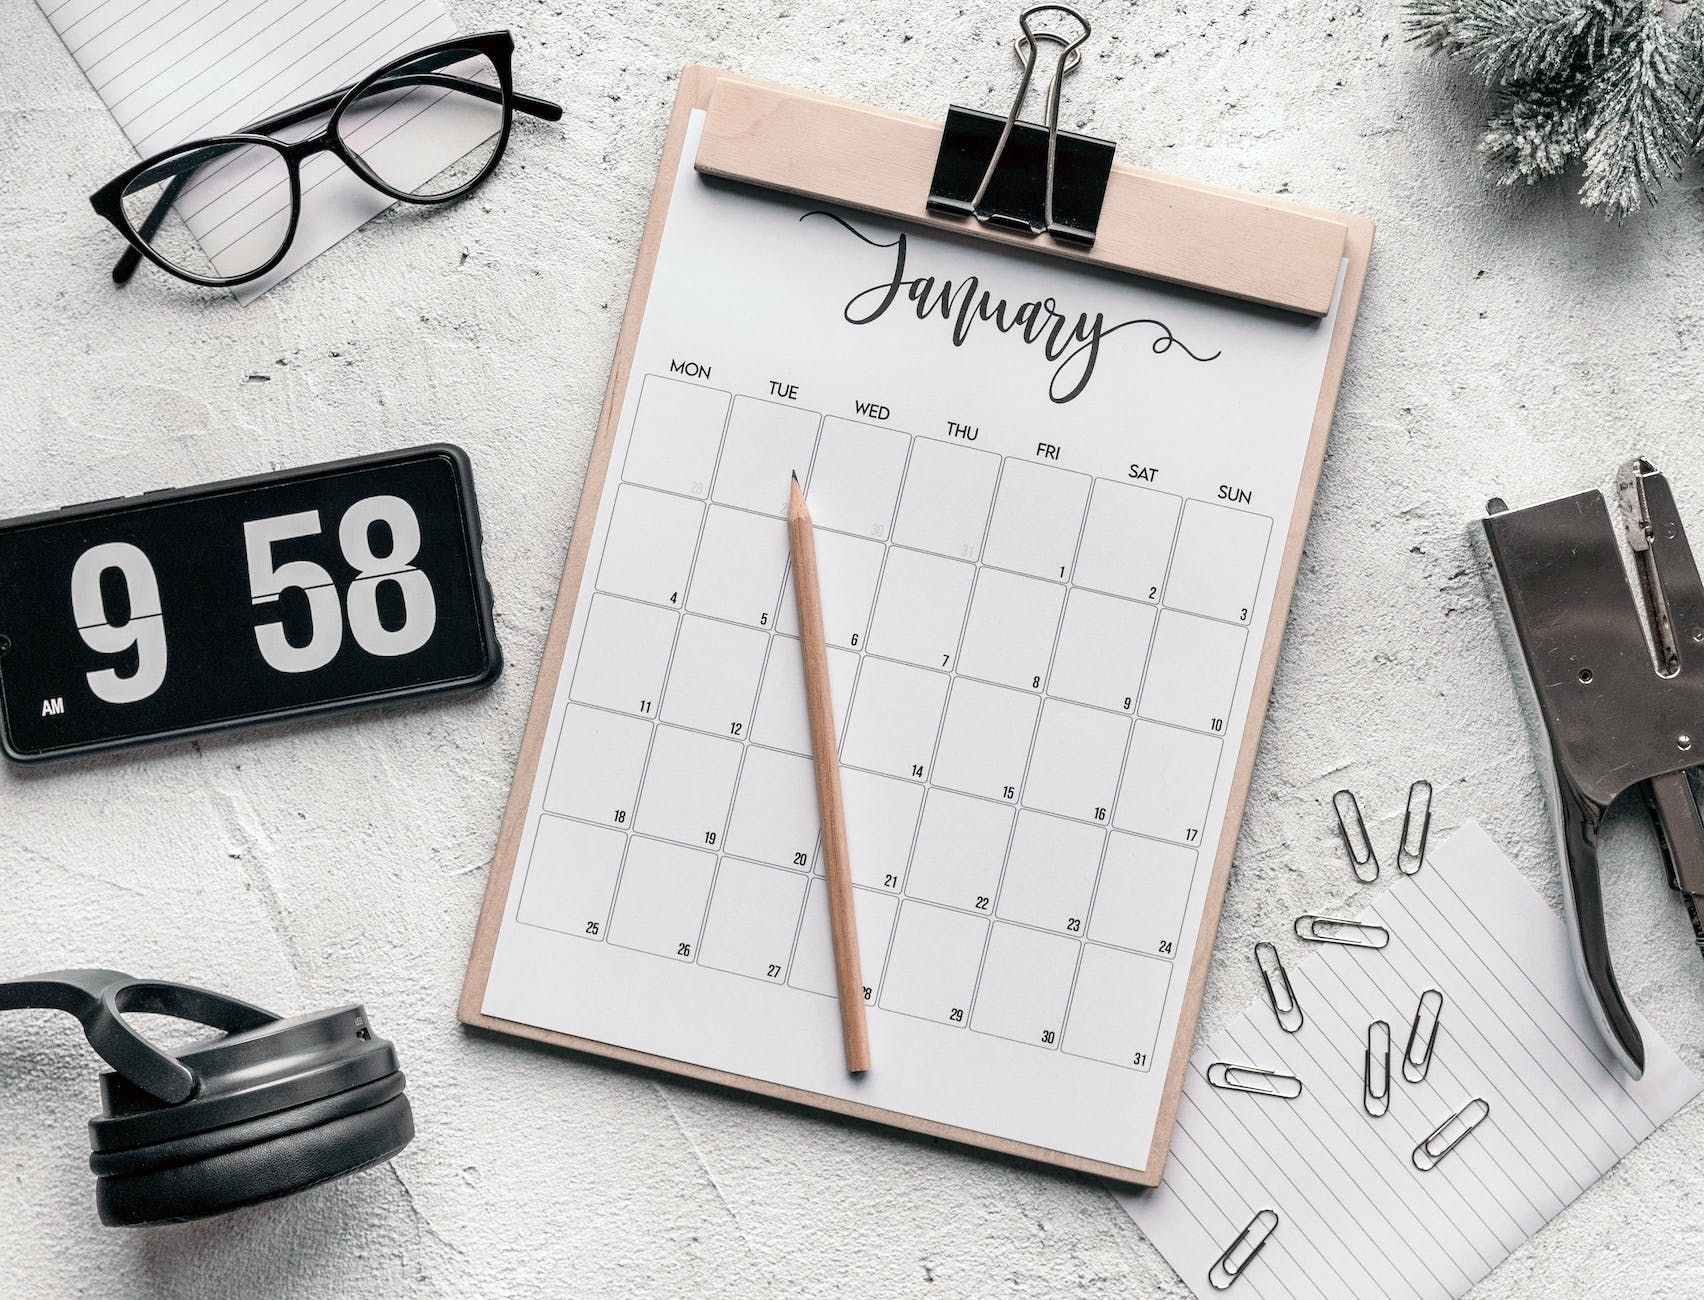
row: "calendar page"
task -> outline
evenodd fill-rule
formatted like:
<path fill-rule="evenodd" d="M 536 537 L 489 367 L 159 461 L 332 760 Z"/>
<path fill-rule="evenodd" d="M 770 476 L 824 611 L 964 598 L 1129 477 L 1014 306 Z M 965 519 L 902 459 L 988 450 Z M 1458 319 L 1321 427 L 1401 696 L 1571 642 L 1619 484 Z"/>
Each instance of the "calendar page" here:
<path fill-rule="evenodd" d="M 486 1014 L 1140 1170 L 1147 1161 L 1215 860 L 1228 836 L 1225 813 L 1326 362 L 1333 320 L 1313 321 L 700 178 L 691 168 L 703 114 L 692 117 L 596 516 L 576 521 L 592 538 L 484 1000 Z M 785 515 L 791 473 L 805 484 L 816 532 L 874 1069 L 857 1078 L 845 1073 Z"/>

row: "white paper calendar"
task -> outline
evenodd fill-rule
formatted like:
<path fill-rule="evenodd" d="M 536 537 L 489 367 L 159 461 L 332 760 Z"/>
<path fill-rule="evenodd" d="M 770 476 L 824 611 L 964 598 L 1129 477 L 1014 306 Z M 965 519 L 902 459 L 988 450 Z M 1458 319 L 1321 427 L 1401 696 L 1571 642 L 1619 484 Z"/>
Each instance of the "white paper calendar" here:
<path fill-rule="evenodd" d="M 590 544 L 481 1007 L 490 1016 L 1139 1171 L 1148 1160 L 1285 547 L 1295 512 L 1333 326 L 701 179 L 690 165 L 702 115 L 695 113 L 676 178 L 596 517 L 578 519 Z M 817 533 L 873 1058 L 868 1075 L 850 1078 L 843 1066 L 785 516 L 791 473 L 804 482 Z"/>

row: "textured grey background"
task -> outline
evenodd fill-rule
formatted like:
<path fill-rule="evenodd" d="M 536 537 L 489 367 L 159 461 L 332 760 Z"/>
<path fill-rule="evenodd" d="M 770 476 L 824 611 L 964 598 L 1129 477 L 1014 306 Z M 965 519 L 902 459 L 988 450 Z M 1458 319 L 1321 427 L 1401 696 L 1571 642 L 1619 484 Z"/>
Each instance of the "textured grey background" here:
<path fill-rule="evenodd" d="M 85 195 L 132 159 L 120 133 L 31 0 L 0 0 L 0 511 L 4 514 L 451 437 L 476 465 L 507 673 L 483 698 L 212 740 L 38 773 L 0 773 L 0 964 L 8 973 L 83 962 L 204 983 L 291 1013 L 360 997 L 402 1051 L 421 1134 L 392 1167 L 208 1224 L 129 1234 L 98 1227 L 84 1163 L 94 1061 L 68 1021 L 19 1014 L 0 1020 L 0 1269 L 10 1295 L 1185 1295 L 1182 1285 L 1097 1183 L 462 1031 L 453 1010 L 584 470 L 679 65 L 703 60 L 903 110 L 939 115 L 947 101 L 1005 104 L 1011 6 L 732 0 L 593 6 L 451 2 L 466 28 L 514 27 L 519 84 L 568 106 L 561 127 L 523 126 L 502 170 L 471 203 L 384 216 L 248 309 L 145 273 L 122 292 L 106 276 L 119 242 L 90 212 Z M 1704 539 L 1704 457 L 1697 435 L 1704 227 L 1695 177 L 1652 215 L 1616 229 L 1553 192 L 1507 196 L 1486 186 L 1468 157 L 1480 96 L 1404 44 L 1394 1 L 1098 2 L 1094 51 L 1071 90 L 1066 115 L 1121 141 L 1122 156 L 1199 178 L 1365 213 L 1380 230 L 1244 826 L 1201 1026 L 1211 1031 L 1256 993 L 1248 946 L 1297 914 L 1361 904 L 1334 840 L 1329 793 L 1353 785 L 1387 854 L 1409 780 L 1436 783 L 1439 831 L 1478 817 L 1557 903 L 1535 773 L 1463 526 L 1493 491 L 1524 503 L 1601 481 L 1633 449 L 1665 467 Z M 1478 1296 L 1696 1296 L 1704 1292 L 1697 1230 L 1704 1110 L 1696 1106 L 1659 1133 L 1491 1277 Z M 1626 989 L 1696 1069 L 1704 1046 L 1704 969 L 1642 825 L 1623 817 L 1608 836 L 1613 936 Z"/>

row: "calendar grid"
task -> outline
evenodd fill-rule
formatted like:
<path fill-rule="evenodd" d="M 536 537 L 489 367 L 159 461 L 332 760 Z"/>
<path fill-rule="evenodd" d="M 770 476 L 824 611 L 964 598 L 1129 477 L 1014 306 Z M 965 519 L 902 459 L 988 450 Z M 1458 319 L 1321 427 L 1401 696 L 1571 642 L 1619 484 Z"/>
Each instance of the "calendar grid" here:
<path fill-rule="evenodd" d="M 807 879 L 819 880 L 823 878 L 815 869 L 816 863 L 808 868 L 773 862 L 762 862 L 734 852 L 727 852 L 722 856 Z M 546 809 L 540 815 L 553 821 L 571 822 L 591 828 L 608 831 L 624 837 L 629 833 L 613 827 L 607 822 L 574 814 L 557 812 Z M 1022 926 L 1044 933 L 1060 933 L 1059 930 L 1002 914 L 999 910 L 999 897 L 995 896 L 987 915 L 1006 924 Z M 1103 829 L 1100 824 L 1081 819 L 1070 819 L 1051 813 L 1041 813 L 1034 809 L 1018 808 L 1018 812 L 1030 812 L 1053 820 L 1069 820 L 1082 827 L 1099 831 Z M 1115 833 L 1128 838 L 1148 841 L 1156 845 L 1177 848 L 1187 848 L 1174 842 L 1132 831 L 1119 831 Z M 891 897 L 903 896 L 903 885 L 888 890 L 873 886 L 858 885 L 859 889 Z M 969 915 L 984 915 L 973 908 L 965 908 L 955 904 L 925 899 L 930 905 L 963 912 Z M 962 795 L 994 807 L 1012 807 L 1003 801 L 976 795 Z M 1141 948 L 1096 940 L 1106 946 L 1151 956 L 1155 955 Z M 753 742 L 748 749 L 791 756 L 790 751 L 778 750 Z M 1100 870 L 1104 868 L 1104 847 L 1101 857 L 1097 858 L 1097 873 L 1094 885 L 1098 890 Z M 640 837 L 654 839 L 661 843 L 679 844 L 658 836 L 645 836 L 644 832 L 636 832 Z M 540 925 L 540 928 L 553 929 L 558 927 Z M 538 924 L 533 922 L 522 922 L 528 924 Z"/>
<path fill-rule="evenodd" d="M 798 912 L 794 920 L 787 950 L 786 966 L 780 977 L 780 983 L 790 985 L 802 929 L 808 909 L 811 890 L 815 887 L 813 876 L 808 871 L 803 874 L 803 887 L 801 891 Z"/>
<path fill-rule="evenodd" d="M 1135 743 L 1135 729 L 1132 721 L 1130 742 L 1120 759 L 1112 803 L 1108 807 L 1107 825 L 1110 833 L 1112 827 L 1116 826 L 1126 773 L 1129 767 L 1130 755 Z M 1147 672 L 1152 654 L 1152 639 L 1144 651 L 1142 668 L 1136 679 L 1135 693 L 1130 711 L 1134 717 L 1139 715 L 1141 693 L 1146 681 Z M 1095 885 L 1098 889 L 1100 871 L 1104 865 L 1106 844 L 1103 842 L 1101 864 L 1097 869 Z"/>
<path fill-rule="evenodd" d="M 1081 943 L 1079 947 L 1078 959 L 1074 966 L 1071 978 L 1059 1019 L 1061 1031 L 1071 1023 L 1071 1008 L 1081 973 Z M 1097 861 L 1097 879 L 1109 839 L 1109 834 L 1103 834 L 1101 840 L 1101 851 Z M 1057 1041 L 1049 1046 L 1054 1050 L 1064 1051 L 1064 1033 L 1060 1032 Z M 1092 899 L 1093 891 L 1091 887 L 1091 905 L 1084 908 L 1084 922 L 1092 913 Z M 1006 923 L 1022 925 L 1022 921 L 1012 921 L 1008 918 Z"/>
<path fill-rule="evenodd" d="M 1200 836 L 1265 565 L 1266 516 L 1224 525 L 1225 505 L 657 375 L 646 376 L 564 708 L 612 741 L 610 772 L 569 751 L 576 741 L 566 723 L 546 776 L 545 808 L 554 837 L 529 860 L 517 920 L 530 925 L 552 899 L 581 899 L 566 835 L 619 834 L 621 849 L 605 892 L 586 884 L 585 923 L 542 927 L 806 992 L 822 993 L 821 829 L 785 848 L 802 802 L 773 783 L 800 780 L 810 741 L 796 716 L 797 640 L 786 618 L 792 567 L 774 478 L 802 464 L 821 538 L 838 538 L 824 565 L 865 565 L 835 576 L 831 656 L 850 655 L 836 739 L 860 837 L 884 818 L 891 841 L 854 892 L 872 918 L 866 940 L 866 1000 L 886 1011 L 1134 1069 L 1148 1069 L 1153 1034 L 1117 1025 L 1127 983 L 1164 995 L 1184 909 L 1196 884 Z M 1070 902 L 1048 892 L 1050 846 L 1025 848 L 1027 897 L 1009 894 L 1021 835 L 1056 837 L 1094 835 L 1093 870 L 1073 869 Z M 1013 962 L 1039 963 L 1047 989 L 1013 988 Z M 912 728 L 916 741 L 874 729 L 878 717 Z M 664 617 L 671 622 L 660 661 L 649 646 Z M 581 807 L 618 789 L 625 808 Z M 1242 547 L 1214 558 L 1221 527 Z M 1038 921 L 1038 897 L 1059 910 Z M 1067 774 L 1088 762 L 1088 784 Z"/>
<path fill-rule="evenodd" d="M 716 897 L 717 884 L 729 856 L 723 851 L 734 806 L 731 800 L 721 825 L 717 854 L 705 900 L 704 914 L 700 921 L 697 941 L 691 954 L 691 960 L 702 964 L 703 938 L 709 922 L 711 901 Z M 734 787 L 737 791 L 750 748 L 742 741 L 739 761 L 736 771 Z"/>
<path fill-rule="evenodd" d="M 904 866 L 899 873 L 893 896 L 901 900 L 895 904 L 893 920 L 882 945 L 882 958 L 874 975 L 860 963 L 860 974 L 864 985 L 866 1005 L 879 1005 L 882 981 L 885 976 L 903 902 L 905 888 L 921 827 L 921 806 L 918 821 L 914 827 Z M 845 715 L 846 722 L 839 727 L 836 742 L 837 761 L 845 767 L 844 749 L 853 709 L 856 705 L 858 687 L 864 676 L 864 665 L 868 657 L 867 644 L 861 648 Z M 896 493 L 883 530 L 884 553 L 877 580 L 877 593 L 881 587 L 881 576 L 885 573 L 891 549 L 891 541 L 898 513 L 902 490 Z M 916 438 L 905 432 L 906 443 L 899 481 L 902 489 L 916 444 Z M 875 616 L 876 598 L 872 598 L 870 612 L 865 624 L 865 643 Z M 821 867 L 823 857 L 822 842 L 820 832 L 813 867 Z M 813 868 L 812 891 L 817 888 L 815 881 L 817 874 Z M 799 941 L 796 937 L 793 961 L 797 961 L 797 945 Z M 826 874 L 821 877 L 826 900 Z M 793 562 L 789 553 L 788 567 L 790 572 Z M 878 777 L 886 774 L 869 773 Z M 786 599 L 784 585 L 782 599 Z M 858 892 L 855 886 L 854 901 Z M 813 518 L 812 528 L 817 528 Z M 860 935 L 860 947 L 864 946 Z"/>
<path fill-rule="evenodd" d="M 716 829 L 705 833 L 716 853 L 695 937 L 685 959 L 703 966 L 703 942 L 710 923 L 711 911 L 729 854 L 725 851 L 737 796 L 744 774 L 751 744 L 751 731 L 757 704 L 755 693 L 733 738 L 740 748 L 727 806 Z M 679 615 L 679 626 L 684 629 L 687 618 L 701 618 L 731 626 L 750 627 L 735 620 L 717 618 L 692 609 L 693 580 L 697 572 L 704 537 L 708 529 L 712 510 L 725 509 L 766 517 L 765 513 L 718 499 L 717 490 L 731 426 L 740 401 L 761 401 L 742 395 L 733 395 L 724 416 L 705 490 L 705 506 L 699 534 L 699 547 L 695 548 L 686 584 L 682 589 L 682 609 Z M 775 633 L 768 621 L 771 612 L 779 623 L 779 605 L 784 597 L 787 572 L 785 568 L 771 603 L 760 624 L 765 630 L 766 640 L 759 675 L 760 683 L 774 649 Z M 676 724 L 662 719 L 674 670 L 674 658 L 671 654 L 669 668 L 658 696 L 658 720 L 652 724 L 655 732 Z M 821 416 L 817 415 L 809 453 L 805 461 L 805 476 L 808 482 L 821 425 Z M 794 946 L 790 947 L 781 970 L 776 977 L 784 983 L 796 949 L 796 934 Z M 686 728 L 707 735 L 714 734 L 719 742 L 726 743 L 729 738 L 702 728 Z M 773 869 L 772 864 L 753 864 L 766 870 Z M 675 642 L 678 648 L 680 632 Z M 801 918 L 804 904 L 801 898 Z"/>
<path fill-rule="evenodd" d="M 649 733 L 644 760 L 641 765 L 639 783 L 635 790 L 622 832 L 623 836 L 622 852 L 613 884 L 601 934 L 597 936 L 600 941 L 608 942 L 614 919 L 615 901 L 620 895 L 621 885 L 633 839 L 632 826 L 638 811 L 639 793 L 644 787 L 644 773 L 648 771 L 656 740 L 657 729 L 653 720 L 649 725 Z M 672 661 L 674 645 L 678 643 L 679 617 L 675 615 L 674 639 L 671 643 L 670 661 Z M 554 778 L 554 755 L 551 774 Z"/>
<path fill-rule="evenodd" d="M 989 905 L 982 951 L 966 1012 L 965 1028 L 978 1033 L 977 1020 L 982 996 L 983 980 L 998 923 L 998 904 L 1023 810 L 1020 803 L 1014 809 L 998 874 L 988 897 Z M 1035 752 L 1035 742 L 1042 720 L 1046 696 L 1040 694 L 1025 751 L 1023 770 L 1014 789 L 1014 804 L 1021 798 Z M 1012 463 L 1009 459 L 1003 459 L 990 502 L 987 521 L 978 553 L 978 570 L 986 556 L 1000 491 Z M 970 606 L 968 601 L 959 646 L 955 649 L 953 667 L 956 675 L 964 637 L 967 633 Z M 1050 673 L 1060 631 L 1056 628 L 1048 659 L 1048 672 L 1043 675 L 1044 685 Z M 1081 537 L 1080 523 L 1077 538 L 1073 545 L 1070 567 L 1074 567 L 1077 543 Z M 1050 1050 L 1058 1047 L 1056 1042 L 1039 1044 Z M 1060 1029 L 1065 1021 L 1062 1014 Z M 946 715 L 943 711 L 943 730 Z"/>

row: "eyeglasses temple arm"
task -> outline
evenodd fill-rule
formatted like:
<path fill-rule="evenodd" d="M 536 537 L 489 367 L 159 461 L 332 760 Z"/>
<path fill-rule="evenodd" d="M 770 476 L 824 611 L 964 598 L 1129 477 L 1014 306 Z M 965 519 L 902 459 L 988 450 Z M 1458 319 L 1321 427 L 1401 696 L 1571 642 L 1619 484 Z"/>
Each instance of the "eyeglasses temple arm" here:
<path fill-rule="evenodd" d="M 239 134 L 268 133 L 301 123 L 328 112 L 348 93 L 350 87 L 343 87 L 274 115 L 257 120 L 242 128 Z M 457 90 L 472 97 L 494 102 L 502 102 L 502 89 L 478 81 L 439 74 L 415 73 L 384 79 L 368 89 L 401 85 L 432 85 Z M 559 121 L 563 114 L 563 107 L 550 101 L 512 91 L 509 98 L 513 108 L 548 121 Z"/>
<path fill-rule="evenodd" d="M 564 111 L 561 105 L 551 101 L 514 92 L 511 101 L 515 108 L 545 121 L 556 122 L 562 119 Z"/>
<path fill-rule="evenodd" d="M 493 102 L 501 99 L 498 89 L 481 82 L 459 78 L 429 75 L 438 70 L 466 60 L 466 51 L 458 48 L 444 51 L 408 65 L 414 70 L 410 73 L 390 80 L 401 83 L 433 84 L 459 88 L 473 95 Z M 559 121 L 563 115 L 563 108 L 554 102 L 511 91 L 510 100 L 513 108 L 547 121 Z M 340 96 L 344 91 L 333 92 Z"/>
<path fill-rule="evenodd" d="M 143 222 L 137 236 L 144 242 L 150 241 L 159 228 L 187 182 L 194 169 L 185 169 L 172 177 Z M 140 263 L 142 255 L 134 245 L 127 245 L 114 266 L 111 276 L 116 284 L 125 284 L 133 276 Z"/>

